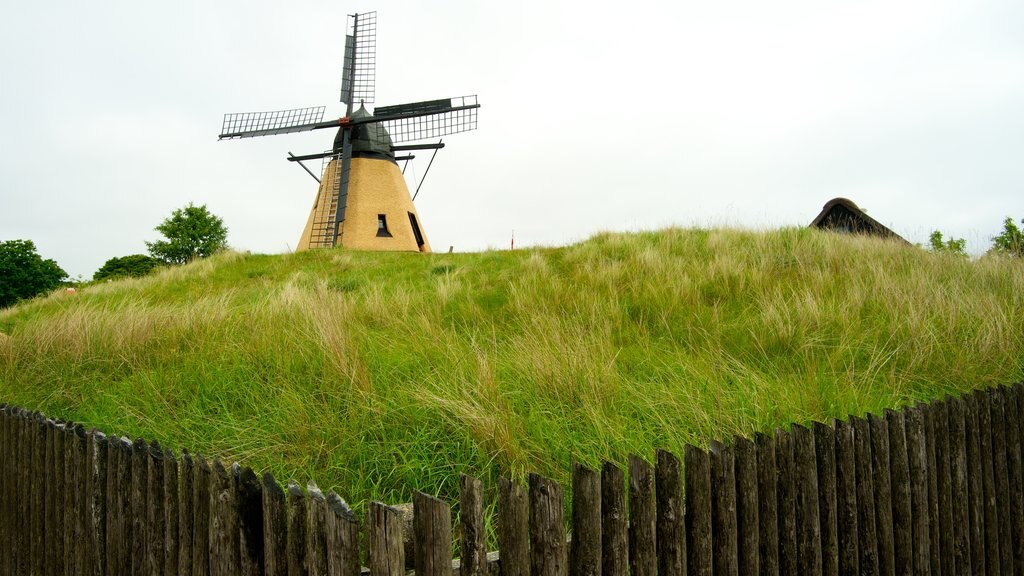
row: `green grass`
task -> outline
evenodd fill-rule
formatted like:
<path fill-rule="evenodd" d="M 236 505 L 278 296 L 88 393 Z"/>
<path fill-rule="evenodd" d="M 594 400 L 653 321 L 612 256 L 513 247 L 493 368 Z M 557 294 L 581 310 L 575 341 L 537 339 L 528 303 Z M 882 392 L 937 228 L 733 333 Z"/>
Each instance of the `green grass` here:
<path fill-rule="evenodd" d="M 880 410 L 984 386 L 1020 381 L 1024 375 L 1024 262 L 992 258 L 971 261 L 886 241 L 794 229 L 767 232 L 671 229 L 652 233 L 604 234 L 566 248 L 431 255 L 316 251 L 280 256 L 229 253 L 146 277 L 87 286 L 76 295 L 58 293 L 0 312 L 0 400 L 117 433 L 271 470 L 279 480 L 312 478 L 359 506 L 371 499 L 404 503 L 415 488 L 455 499 L 460 471 L 493 481 L 497 474 L 536 471 L 566 482 L 572 458 L 596 466 L 604 458 L 623 463 L 630 452 L 650 456 L 657 447 L 681 453 L 684 446 L 785 425 Z"/>

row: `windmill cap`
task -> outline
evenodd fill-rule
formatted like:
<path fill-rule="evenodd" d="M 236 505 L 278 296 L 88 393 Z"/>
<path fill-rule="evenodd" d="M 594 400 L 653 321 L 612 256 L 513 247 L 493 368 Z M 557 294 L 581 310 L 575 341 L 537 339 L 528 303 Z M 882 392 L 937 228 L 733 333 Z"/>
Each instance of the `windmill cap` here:
<path fill-rule="evenodd" d="M 365 123 L 356 125 L 352 128 L 351 143 L 353 157 L 382 157 L 394 161 L 392 150 L 393 143 L 389 134 L 381 123 Z M 350 115 L 351 120 L 360 120 L 374 117 L 362 106 Z M 334 151 L 340 152 L 343 145 L 343 137 L 344 127 L 338 131 L 334 143 Z"/>

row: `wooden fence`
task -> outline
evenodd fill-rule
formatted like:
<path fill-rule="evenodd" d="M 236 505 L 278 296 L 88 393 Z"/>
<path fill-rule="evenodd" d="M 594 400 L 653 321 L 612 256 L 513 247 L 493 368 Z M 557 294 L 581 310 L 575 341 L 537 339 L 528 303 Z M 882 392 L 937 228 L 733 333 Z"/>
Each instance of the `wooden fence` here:
<path fill-rule="evenodd" d="M 12 407 L 0 406 L 0 570 L 3 574 L 106 575 L 341 575 L 404 576 L 408 562 L 419 575 L 588 576 L 854 574 L 1024 574 L 1024 513 L 1021 451 L 1024 426 L 1024 384 L 862 417 L 736 439 L 727 445 L 712 441 L 709 451 L 687 445 L 682 459 L 660 450 L 652 463 L 631 455 L 627 472 L 608 462 L 598 471 L 572 466 L 571 517 L 567 517 L 562 485 L 533 474 L 526 486 L 504 479 L 488 493 L 477 479 L 462 476 L 459 523 L 461 559 L 452 565 L 452 517 L 448 504 L 423 493 L 415 494 L 411 560 L 406 558 L 401 511 L 373 502 L 363 523 L 334 492 L 325 496 L 311 483 L 306 491 L 291 481 L 284 489 L 269 475 L 184 453 L 179 457 L 155 444 L 112 437 Z M 497 534 L 501 554 L 487 554 L 483 514 L 485 493 L 497 497 Z"/>

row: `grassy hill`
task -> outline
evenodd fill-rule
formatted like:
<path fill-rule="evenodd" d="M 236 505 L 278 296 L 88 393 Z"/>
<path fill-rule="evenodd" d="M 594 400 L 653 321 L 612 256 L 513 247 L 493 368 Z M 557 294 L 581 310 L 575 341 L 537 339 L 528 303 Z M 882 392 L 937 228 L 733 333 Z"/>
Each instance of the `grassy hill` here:
<path fill-rule="evenodd" d="M 376 254 L 329 250 L 274 256 L 230 253 L 147 277 L 88 286 L 76 295 L 56 294 L 0 312 L 0 399 L 114 432 L 272 470 L 279 479 L 311 477 L 356 503 L 372 499 L 405 502 L 413 488 L 455 495 L 458 471 L 484 477 L 535 470 L 565 481 L 572 457 L 596 465 L 602 457 L 622 462 L 629 452 L 650 455 L 656 446 L 682 453 L 682 446 L 783 425 L 874 411 L 991 384 L 1015 382 L 1024 378 L 1024 262 L 985 258 L 974 262 L 885 241 L 838 236 L 805 229 L 756 232 L 672 229 L 653 233 L 605 234 L 566 248 L 455 254 Z"/>

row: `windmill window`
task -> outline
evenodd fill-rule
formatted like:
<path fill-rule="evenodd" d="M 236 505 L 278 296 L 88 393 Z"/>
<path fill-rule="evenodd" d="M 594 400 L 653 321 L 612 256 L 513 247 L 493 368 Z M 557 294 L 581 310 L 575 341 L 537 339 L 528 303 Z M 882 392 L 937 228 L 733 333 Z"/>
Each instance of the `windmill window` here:
<path fill-rule="evenodd" d="M 387 225 L 386 216 L 383 214 L 378 214 L 378 227 L 376 237 L 392 237 L 392 235 L 389 231 Z"/>

